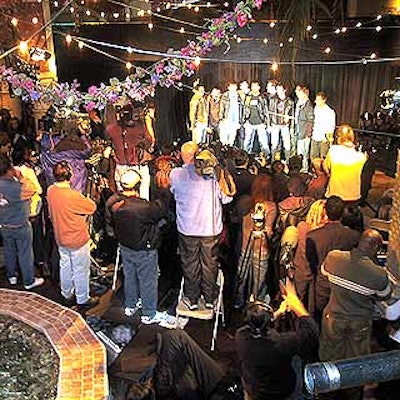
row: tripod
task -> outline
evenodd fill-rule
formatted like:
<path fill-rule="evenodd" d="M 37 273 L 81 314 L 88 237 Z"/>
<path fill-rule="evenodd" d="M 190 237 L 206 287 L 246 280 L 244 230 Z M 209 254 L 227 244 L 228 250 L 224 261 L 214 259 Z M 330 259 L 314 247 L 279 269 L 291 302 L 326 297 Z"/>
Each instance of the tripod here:
<path fill-rule="evenodd" d="M 256 300 L 260 297 L 262 285 L 264 282 L 265 274 L 267 271 L 267 267 L 262 264 L 268 260 L 262 260 L 262 257 L 266 250 L 268 242 L 266 234 L 264 230 L 254 226 L 250 234 L 244 252 L 241 256 L 238 269 L 238 282 L 237 299 L 236 304 L 241 306 L 248 301 L 252 301 Z M 262 272 L 265 269 L 263 276 L 261 276 Z"/>

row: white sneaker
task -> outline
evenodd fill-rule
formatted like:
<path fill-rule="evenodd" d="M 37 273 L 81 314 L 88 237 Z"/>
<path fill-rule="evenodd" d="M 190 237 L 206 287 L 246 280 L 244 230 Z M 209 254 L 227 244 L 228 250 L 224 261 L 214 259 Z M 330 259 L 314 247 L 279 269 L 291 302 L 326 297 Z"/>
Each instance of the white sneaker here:
<path fill-rule="evenodd" d="M 155 315 L 151 318 L 147 316 L 142 316 L 141 318 L 141 322 L 146 325 L 154 324 L 158 324 L 163 327 L 166 328 L 171 329 L 175 329 L 177 324 L 176 323 L 176 317 L 172 316 L 165 312 L 159 312 L 157 311 Z"/>
<path fill-rule="evenodd" d="M 12 284 L 13 286 L 17 284 L 17 277 L 11 277 L 8 279 L 11 286 Z"/>
<path fill-rule="evenodd" d="M 143 300 L 139 299 L 136 304 L 134 308 L 125 307 L 124 312 L 126 316 L 131 317 L 135 315 L 138 310 L 142 308 L 142 301 Z"/>
<path fill-rule="evenodd" d="M 29 290 L 42 285 L 44 283 L 44 279 L 42 278 L 35 277 L 33 283 L 29 285 L 24 285 L 24 288 L 27 290 Z"/>

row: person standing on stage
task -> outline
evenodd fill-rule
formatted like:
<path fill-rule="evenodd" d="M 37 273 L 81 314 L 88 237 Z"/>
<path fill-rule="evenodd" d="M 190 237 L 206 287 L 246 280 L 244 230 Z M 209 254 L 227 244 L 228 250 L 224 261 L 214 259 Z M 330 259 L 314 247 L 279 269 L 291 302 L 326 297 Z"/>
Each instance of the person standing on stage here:
<path fill-rule="evenodd" d="M 219 113 L 220 121 L 219 129 L 220 133 L 220 140 L 223 145 L 227 145 L 232 146 L 234 145 L 238 130 L 240 126 L 240 103 L 239 95 L 237 89 L 237 84 L 234 82 L 230 82 L 228 85 L 228 89 L 222 96 L 220 106 L 220 115 Z"/>
<path fill-rule="evenodd" d="M 200 85 L 195 88 L 194 93 L 190 101 L 189 109 L 189 113 L 190 129 L 192 132 L 192 141 L 198 144 L 202 143 L 206 143 L 207 139 L 208 123 L 209 114 L 208 105 L 207 99 L 205 95 L 205 87 L 202 85 Z"/>
<path fill-rule="evenodd" d="M 285 161 L 288 162 L 291 151 L 291 136 L 293 135 L 294 123 L 294 103 L 286 94 L 286 88 L 280 83 L 276 85 L 277 95 L 270 101 L 271 106 L 269 109 L 271 113 L 270 116 L 271 145 L 272 159 L 281 159 L 280 148 L 280 140 L 282 140 Z"/>
<path fill-rule="evenodd" d="M 336 124 L 336 116 L 335 112 L 327 103 L 327 96 L 325 92 L 318 92 L 316 95 L 314 111 L 314 122 L 311 140 L 311 144 L 310 157 L 312 161 L 315 158 L 325 158 L 330 145 L 333 141 L 333 137 Z"/>
<path fill-rule="evenodd" d="M 297 149 L 297 154 L 302 156 L 302 172 L 308 172 L 310 152 L 310 147 L 314 118 L 314 110 L 309 99 L 309 89 L 303 85 L 297 85 L 296 90 L 297 101 L 295 109 L 295 128 L 294 143 Z"/>
<path fill-rule="evenodd" d="M 267 130 L 268 120 L 267 110 L 265 98 L 260 94 L 260 83 L 255 81 L 251 83 L 251 90 L 245 100 L 244 116 L 243 117 L 245 133 L 244 148 L 248 153 L 252 153 L 255 136 L 257 134 L 261 149 L 267 158 L 270 156 L 269 141 Z"/>

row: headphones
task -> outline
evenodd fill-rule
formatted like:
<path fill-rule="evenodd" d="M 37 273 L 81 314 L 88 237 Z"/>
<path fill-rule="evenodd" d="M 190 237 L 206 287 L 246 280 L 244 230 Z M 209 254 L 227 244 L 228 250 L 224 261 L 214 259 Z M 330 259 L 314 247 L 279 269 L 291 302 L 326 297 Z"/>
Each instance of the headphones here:
<path fill-rule="evenodd" d="M 274 311 L 272 307 L 266 303 L 261 301 L 255 301 L 248 304 L 245 311 L 245 322 L 249 325 L 252 337 L 259 338 L 263 336 L 267 330 L 272 324 L 274 320 Z"/>

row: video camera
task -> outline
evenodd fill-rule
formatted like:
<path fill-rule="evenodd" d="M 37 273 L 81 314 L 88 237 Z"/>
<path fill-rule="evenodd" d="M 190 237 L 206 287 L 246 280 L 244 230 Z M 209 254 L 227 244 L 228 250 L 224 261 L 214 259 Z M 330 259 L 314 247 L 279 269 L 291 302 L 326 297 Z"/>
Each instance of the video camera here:
<path fill-rule="evenodd" d="M 140 119 L 142 112 L 143 114 L 143 110 L 141 107 L 130 104 L 126 104 L 128 105 L 115 105 L 114 108 L 115 110 L 117 123 L 118 123 L 125 126 L 132 126 Z"/>
<path fill-rule="evenodd" d="M 197 174 L 204 177 L 211 177 L 216 175 L 216 168 L 219 164 L 218 160 L 214 154 L 208 149 L 204 149 L 199 152 L 195 157 L 195 169 Z"/>
<path fill-rule="evenodd" d="M 255 206 L 254 211 L 251 215 L 251 218 L 253 222 L 253 230 L 260 231 L 264 229 L 265 228 L 266 214 L 266 208 L 264 203 L 258 202 Z"/>

